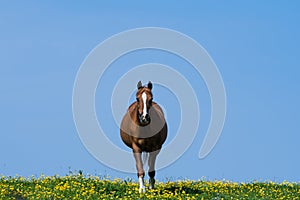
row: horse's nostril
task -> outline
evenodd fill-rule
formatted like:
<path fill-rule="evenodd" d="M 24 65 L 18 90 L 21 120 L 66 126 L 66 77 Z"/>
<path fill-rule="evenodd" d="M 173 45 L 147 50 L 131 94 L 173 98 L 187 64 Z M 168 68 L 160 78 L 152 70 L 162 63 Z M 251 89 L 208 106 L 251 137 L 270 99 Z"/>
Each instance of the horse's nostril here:
<path fill-rule="evenodd" d="M 151 115 L 147 114 L 146 113 L 145 118 L 148 122 L 150 118 L 150 116 Z"/>

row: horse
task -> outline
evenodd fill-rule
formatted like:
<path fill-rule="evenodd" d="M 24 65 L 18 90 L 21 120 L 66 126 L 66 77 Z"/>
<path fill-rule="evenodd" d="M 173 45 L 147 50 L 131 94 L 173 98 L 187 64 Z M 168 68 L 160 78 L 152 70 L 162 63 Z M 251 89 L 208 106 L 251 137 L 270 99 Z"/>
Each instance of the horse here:
<path fill-rule="evenodd" d="M 122 140 L 126 145 L 132 149 L 133 153 L 136 163 L 137 174 L 139 183 L 139 192 L 141 193 L 146 191 L 146 188 L 144 184 L 144 178 L 145 174 L 143 166 L 146 161 L 143 164 L 142 155 L 143 151 L 146 156 L 143 158 L 148 158 L 148 163 L 149 189 L 154 189 L 155 179 L 155 164 L 156 158 L 162 147 L 167 137 L 167 124 L 164 115 L 163 111 L 159 105 L 153 101 L 152 87 L 153 86 L 150 80 L 146 86 L 142 86 L 141 80 L 137 84 L 136 101 L 131 104 L 128 109 L 122 120 L 120 127 L 120 135 Z"/>

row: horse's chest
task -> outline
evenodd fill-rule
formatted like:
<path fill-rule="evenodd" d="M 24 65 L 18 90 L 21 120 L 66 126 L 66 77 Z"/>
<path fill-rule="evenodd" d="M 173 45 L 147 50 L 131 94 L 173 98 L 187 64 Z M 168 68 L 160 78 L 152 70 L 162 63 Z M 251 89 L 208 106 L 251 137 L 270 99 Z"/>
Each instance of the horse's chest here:
<path fill-rule="evenodd" d="M 154 141 L 146 138 L 142 138 L 140 139 L 136 139 L 136 141 L 135 142 L 138 147 L 143 151 L 152 151 L 152 148 L 155 148 L 155 143 L 153 142 Z"/>
<path fill-rule="evenodd" d="M 139 147 L 147 145 L 149 142 L 147 142 L 147 139 L 137 139 L 136 144 L 137 142 L 138 146 L 141 146 Z"/>

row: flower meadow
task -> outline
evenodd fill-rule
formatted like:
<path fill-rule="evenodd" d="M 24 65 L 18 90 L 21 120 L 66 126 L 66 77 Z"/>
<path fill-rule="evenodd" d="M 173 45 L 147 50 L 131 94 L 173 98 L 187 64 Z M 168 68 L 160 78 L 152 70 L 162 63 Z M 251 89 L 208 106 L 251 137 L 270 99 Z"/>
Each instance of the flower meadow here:
<path fill-rule="evenodd" d="M 300 184 L 296 183 L 282 182 L 283 183 L 263 182 L 238 183 L 226 181 L 206 181 L 202 180 L 194 181 L 189 180 L 177 181 L 156 182 L 154 190 L 148 190 L 144 193 L 140 194 L 138 191 L 138 182 L 130 180 L 112 179 L 95 176 L 85 176 L 81 174 L 70 174 L 65 176 L 45 176 L 24 178 L 23 176 L 9 177 L 2 176 L 0 179 L 0 199 L 15 199 L 19 200 L 26 199 L 110 199 L 300 199 Z"/>

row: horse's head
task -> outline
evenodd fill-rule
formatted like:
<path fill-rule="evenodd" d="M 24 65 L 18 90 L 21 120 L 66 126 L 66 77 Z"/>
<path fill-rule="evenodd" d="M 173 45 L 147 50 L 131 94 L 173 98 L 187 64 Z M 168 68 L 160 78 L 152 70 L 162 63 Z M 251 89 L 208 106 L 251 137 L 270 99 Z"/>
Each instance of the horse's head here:
<path fill-rule="evenodd" d="M 149 81 L 147 86 L 142 86 L 142 84 L 140 80 L 137 85 L 138 90 L 136 94 L 137 105 L 138 109 L 138 119 L 140 123 L 140 124 L 144 126 L 149 124 L 151 120 L 151 116 L 149 114 L 149 110 L 152 105 L 153 96 L 152 93 L 152 83 Z"/>

